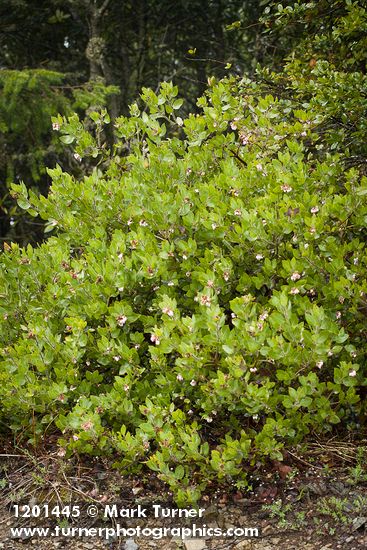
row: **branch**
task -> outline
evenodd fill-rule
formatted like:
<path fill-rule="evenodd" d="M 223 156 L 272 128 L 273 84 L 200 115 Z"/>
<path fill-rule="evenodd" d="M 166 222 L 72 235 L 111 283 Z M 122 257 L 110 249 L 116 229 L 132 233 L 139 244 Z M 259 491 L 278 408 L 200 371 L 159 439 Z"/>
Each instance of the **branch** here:
<path fill-rule="evenodd" d="M 243 164 L 243 165 L 247 167 L 247 163 L 241 158 L 237 152 L 230 149 L 230 152 L 233 154 L 231 155 Z"/>
<path fill-rule="evenodd" d="M 109 6 L 111 0 L 105 0 L 101 7 L 98 10 L 98 17 L 102 17 L 104 13 L 108 7 L 108 4 Z"/>

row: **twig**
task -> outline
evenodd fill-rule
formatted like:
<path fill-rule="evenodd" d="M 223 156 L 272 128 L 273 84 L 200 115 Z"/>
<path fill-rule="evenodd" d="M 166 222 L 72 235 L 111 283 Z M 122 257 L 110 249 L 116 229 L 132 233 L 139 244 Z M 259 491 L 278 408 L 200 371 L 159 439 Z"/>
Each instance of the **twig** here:
<path fill-rule="evenodd" d="M 72 490 L 85 497 L 92 500 L 97 503 L 101 503 L 96 499 L 95 499 L 89 495 L 78 489 L 71 484 L 67 478 L 64 472 L 63 471 L 63 476 L 67 484 Z"/>
<path fill-rule="evenodd" d="M 15 457 L 28 458 L 26 455 L 22 454 L 0 454 L 0 457 L 11 458 Z"/>
<path fill-rule="evenodd" d="M 321 471 L 323 468 L 324 467 L 316 466 L 310 463 L 299 457 L 293 453 L 291 451 L 287 450 L 287 453 L 294 457 L 295 459 L 312 468 L 320 469 Z"/>
<path fill-rule="evenodd" d="M 247 167 L 247 163 L 237 154 L 238 153 L 232 150 L 229 151 L 231 152 L 233 157 L 234 157 L 238 160 L 245 166 Z"/>

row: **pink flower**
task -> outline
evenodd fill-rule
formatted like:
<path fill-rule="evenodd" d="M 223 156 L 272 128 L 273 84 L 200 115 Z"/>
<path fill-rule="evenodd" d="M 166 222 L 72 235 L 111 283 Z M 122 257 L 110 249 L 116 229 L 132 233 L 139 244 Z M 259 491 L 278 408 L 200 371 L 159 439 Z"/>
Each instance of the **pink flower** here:
<path fill-rule="evenodd" d="M 256 373 L 257 372 L 257 368 L 256 367 L 252 367 L 249 369 L 251 373 Z"/>
<path fill-rule="evenodd" d="M 158 336 L 154 334 L 152 334 L 150 338 L 151 342 L 156 343 L 154 344 L 158 345 L 160 344 L 160 340 Z"/>
<path fill-rule="evenodd" d="M 230 126 L 232 130 L 236 130 L 237 128 L 237 122 L 239 119 L 240 118 L 236 117 L 233 119 L 234 120 L 230 122 Z"/>
<path fill-rule="evenodd" d="M 200 301 L 201 305 L 204 305 L 208 307 L 211 305 L 211 300 L 210 296 L 204 295 L 203 294 L 200 298 Z"/>
<path fill-rule="evenodd" d="M 300 290 L 298 288 L 294 287 L 290 290 L 290 294 L 294 295 L 299 294 Z"/>
<path fill-rule="evenodd" d="M 167 307 L 164 307 L 162 310 L 163 313 L 168 315 L 169 317 L 173 317 L 174 315 L 174 314 L 173 310 Z"/>
<path fill-rule="evenodd" d="M 183 376 L 180 374 L 178 374 L 177 377 L 176 377 L 179 382 L 182 382 L 183 380 Z"/>
<path fill-rule="evenodd" d="M 322 360 L 320 362 L 319 360 L 316 364 L 316 367 L 320 369 L 321 369 L 324 363 Z"/>
<path fill-rule="evenodd" d="M 290 277 L 292 281 L 296 281 L 300 279 L 301 277 L 301 276 L 297 270 L 296 272 L 292 273 L 291 277 Z"/>
<path fill-rule="evenodd" d="M 243 146 L 249 143 L 250 134 L 246 134 L 245 132 L 240 132 L 239 135 L 240 140 Z"/>
<path fill-rule="evenodd" d="M 240 209 L 236 209 L 234 212 L 234 215 L 237 216 L 241 216 L 241 211 Z"/>
<path fill-rule="evenodd" d="M 78 153 L 74 153 L 74 155 L 73 155 L 75 159 L 79 162 L 81 162 L 82 158 Z"/>
<path fill-rule="evenodd" d="M 125 324 L 127 320 L 127 317 L 125 315 L 121 315 L 117 317 L 117 322 L 118 326 L 123 327 Z"/>
<path fill-rule="evenodd" d="M 287 184 L 283 184 L 281 187 L 281 189 L 283 192 L 288 193 L 292 191 L 292 187 Z"/>
<path fill-rule="evenodd" d="M 92 427 L 93 429 L 93 422 L 89 420 L 89 421 L 84 422 L 81 426 L 84 431 L 87 431 L 91 429 Z"/>
<path fill-rule="evenodd" d="M 190 385 L 192 386 L 196 386 L 197 382 L 195 380 L 191 380 Z"/>
<path fill-rule="evenodd" d="M 352 369 L 354 370 L 349 371 L 349 376 L 351 377 L 355 377 L 357 374 L 356 370 Z"/>
<path fill-rule="evenodd" d="M 52 129 L 55 131 L 59 131 L 60 127 L 59 123 L 55 122 L 53 123 L 52 124 Z"/>
<path fill-rule="evenodd" d="M 318 212 L 319 210 L 318 206 L 315 206 L 311 208 L 311 213 L 314 214 Z"/>

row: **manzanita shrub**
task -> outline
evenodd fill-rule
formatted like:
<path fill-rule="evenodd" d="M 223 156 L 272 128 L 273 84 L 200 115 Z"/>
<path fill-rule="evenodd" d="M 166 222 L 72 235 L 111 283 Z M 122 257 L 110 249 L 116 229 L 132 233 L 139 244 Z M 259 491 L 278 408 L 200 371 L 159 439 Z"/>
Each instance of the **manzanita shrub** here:
<path fill-rule="evenodd" d="M 35 443 L 43 436 L 59 430 L 61 452 L 107 456 L 123 472 L 136 473 L 147 466 L 168 484 L 179 504 L 195 502 L 209 484 L 229 483 L 246 488 L 250 467 L 268 457 L 281 461 L 283 447 L 304 440 L 308 434 L 333 432 L 337 426 L 352 427 L 365 411 L 361 397 L 366 384 L 365 351 L 367 300 L 366 262 L 367 180 L 356 167 L 347 170 L 341 152 L 330 153 L 317 132 L 323 112 L 300 105 L 300 101 L 266 94 L 259 84 L 230 78 L 211 86 L 206 95 L 197 101 L 202 113 L 182 120 L 177 114 L 182 103 L 173 84 L 164 83 L 159 94 L 143 89 L 144 108 L 132 104 L 130 117 L 120 117 L 115 123 L 116 142 L 114 151 L 108 151 L 103 140 L 104 127 L 111 122 L 105 111 L 93 113 L 94 129 L 87 130 L 77 117 L 53 119 L 68 144 L 74 143 L 75 155 L 88 174 L 78 181 L 58 167 L 50 171 L 53 183 L 48 197 L 37 196 L 20 184 L 12 187 L 20 206 L 48 221 L 47 230 L 56 232 L 37 248 L 8 245 L 1 256 L 0 309 L 2 425 Z"/>

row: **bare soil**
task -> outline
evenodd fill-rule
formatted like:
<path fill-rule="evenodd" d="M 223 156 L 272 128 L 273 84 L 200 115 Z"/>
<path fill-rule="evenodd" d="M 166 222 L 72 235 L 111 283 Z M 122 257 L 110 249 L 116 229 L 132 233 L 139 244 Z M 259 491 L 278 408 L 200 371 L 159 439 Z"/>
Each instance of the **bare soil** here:
<path fill-rule="evenodd" d="M 79 459 L 67 460 L 50 447 L 37 453 L 12 448 L 7 444 L 2 445 L 4 451 L 0 455 L 0 547 L 6 550 L 35 549 L 103 549 L 150 550 L 156 548 L 171 550 L 233 549 L 238 550 L 334 550 L 338 549 L 359 550 L 367 547 L 367 457 L 362 456 L 367 440 L 362 440 L 358 444 L 330 441 L 313 443 L 302 449 L 298 448 L 286 451 L 283 462 L 274 461 L 258 467 L 252 481 L 252 491 L 243 493 L 230 484 L 213 489 L 203 496 L 200 505 L 205 510 L 202 520 L 169 518 L 109 518 L 105 520 L 88 516 L 88 506 L 95 505 L 100 512 L 107 505 L 117 504 L 117 508 L 132 509 L 139 505 L 150 512 L 154 504 L 161 504 L 171 509 L 178 509 L 169 491 L 151 471 L 135 477 L 127 477 L 110 468 L 106 461 L 98 459 Z M 228 529 L 237 527 L 258 529 L 259 537 L 240 537 L 216 538 L 208 536 L 183 540 L 177 538 L 151 539 L 141 537 L 125 539 L 50 537 L 24 535 L 14 538 L 9 528 L 30 527 L 113 527 L 117 522 L 126 527 L 189 527 L 195 522 L 199 527 Z M 78 505 L 81 512 L 79 518 L 14 518 L 14 504 L 43 505 L 55 506 Z"/>

